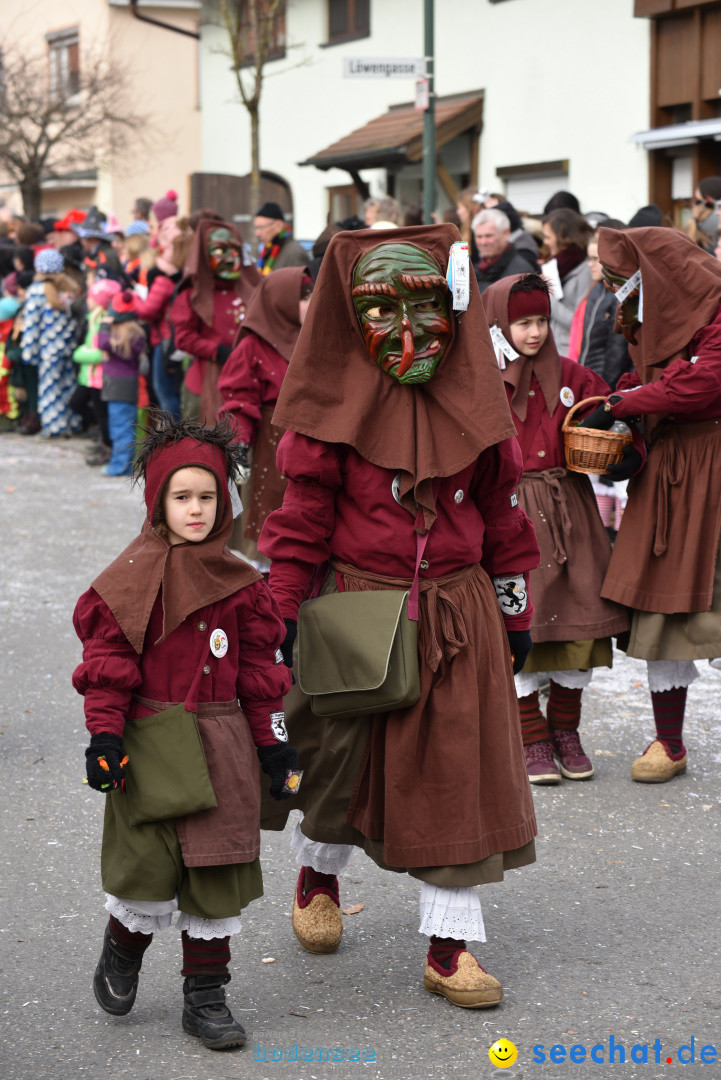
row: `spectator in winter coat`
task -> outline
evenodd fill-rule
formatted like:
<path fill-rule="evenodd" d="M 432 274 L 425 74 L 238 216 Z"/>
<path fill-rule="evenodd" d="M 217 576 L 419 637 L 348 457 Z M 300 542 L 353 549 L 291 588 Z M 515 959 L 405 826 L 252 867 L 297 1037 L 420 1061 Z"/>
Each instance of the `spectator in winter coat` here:
<path fill-rule="evenodd" d="M 520 254 L 510 240 L 511 226 L 508 216 L 498 209 L 482 210 L 472 221 L 472 229 L 480 258 L 474 269 L 481 293 L 490 285 L 501 278 L 529 272 L 530 266 L 526 258 Z"/>
<path fill-rule="evenodd" d="M 568 353 L 571 325 L 575 311 L 591 287 L 591 277 L 587 262 L 586 248 L 591 235 L 591 227 L 581 215 L 570 209 L 561 209 L 553 212 L 543 224 L 544 241 L 548 250 L 550 262 L 542 268 L 544 274 L 553 276 L 556 269 L 562 289 L 562 296 L 552 296 L 550 325 L 558 351 L 562 356 Z"/>

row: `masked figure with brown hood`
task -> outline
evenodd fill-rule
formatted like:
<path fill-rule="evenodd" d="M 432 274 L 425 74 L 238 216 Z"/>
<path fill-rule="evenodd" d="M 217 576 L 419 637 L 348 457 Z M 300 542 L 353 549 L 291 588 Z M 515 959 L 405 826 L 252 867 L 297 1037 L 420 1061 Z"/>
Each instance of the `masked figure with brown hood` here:
<path fill-rule="evenodd" d="M 218 383 L 218 390 L 223 400 L 217 416 L 231 416 L 246 468 L 253 448 L 253 464 L 250 484 L 244 488 L 250 491 L 249 505 L 244 520 L 244 538 L 242 552 L 261 572 L 268 572 L 270 563 L 257 552 L 257 541 L 266 516 L 281 505 L 286 483 L 276 464 L 276 450 L 282 431 L 273 424 L 272 418 L 282 383 L 306 313 L 313 287 L 313 281 L 305 267 L 287 267 L 276 270 L 263 278 L 250 303 L 238 337 L 238 341 L 222 371 Z"/>
<path fill-rule="evenodd" d="M 599 250 L 605 281 L 619 300 L 616 324 L 628 341 L 635 372 L 622 376 L 613 395 L 583 422 L 592 427 L 609 428 L 617 418 L 643 417 L 648 451 L 647 465 L 629 486 L 629 498 L 601 595 L 634 609 L 628 654 L 646 660 L 657 736 L 631 767 L 634 781 L 662 783 L 685 771 L 687 764 L 683 727 L 687 687 L 699 676 L 694 661 L 721 657 L 721 568 L 718 557 L 721 532 L 721 308 L 721 264 L 679 232 L 658 226 L 623 231 L 599 229 Z"/>
<path fill-rule="evenodd" d="M 311 952 L 334 952 L 343 933 L 337 876 L 355 846 L 363 848 L 382 868 L 406 871 L 421 881 L 421 932 L 431 938 L 423 982 L 428 990 L 464 1007 L 481 1008 L 500 1002 L 502 988 L 466 948 L 466 940 L 485 940 L 476 885 L 503 878 L 504 870 L 533 862 L 534 812 L 525 768 L 512 675 L 512 651 L 520 667 L 530 646 L 527 572 L 539 563 L 533 528 L 514 495 L 522 465 L 478 290 L 472 282 L 468 309 L 456 316 L 446 278 L 451 243 L 460 241 L 454 225 L 389 230 L 341 232 L 331 239 L 274 414 L 274 423 L 286 429 L 278 448 L 278 465 L 288 481 L 282 507 L 267 517 L 258 546 L 271 560 L 270 582 L 289 630 L 282 650 L 289 665 L 300 604 L 315 579 L 322 594 L 390 597 L 409 590 L 407 619 L 417 622 L 417 695 L 407 706 L 340 720 L 313 715 L 295 687 L 293 731 L 303 740 L 299 753 L 310 783 L 302 821 L 291 838 L 300 867 L 292 923 L 300 944 Z M 375 612 L 349 627 L 353 641 L 373 643 L 379 631 Z M 332 657 L 345 678 L 354 664 L 331 635 Z M 263 824 L 282 829 L 287 816 L 267 810 Z"/>
<path fill-rule="evenodd" d="M 195 358 L 185 375 L 186 390 L 197 398 L 200 421 L 211 425 L 215 423 L 218 408 L 222 402 L 217 386 L 220 371 L 232 351 L 233 344 L 251 298 L 261 279 L 256 267 L 244 265 L 242 239 L 232 224 L 209 218 L 201 218 L 196 229 L 179 292 L 171 308 L 170 316 L 175 332 L 175 346 Z"/>

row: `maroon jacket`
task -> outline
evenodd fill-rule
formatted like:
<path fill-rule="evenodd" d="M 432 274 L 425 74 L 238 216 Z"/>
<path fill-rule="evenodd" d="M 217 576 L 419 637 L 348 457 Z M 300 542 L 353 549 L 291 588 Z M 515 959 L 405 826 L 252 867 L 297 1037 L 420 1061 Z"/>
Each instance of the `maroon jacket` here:
<path fill-rule="evenodd" d="M 170 315 L 175 328 L 175 342 L 177 347 L 195 358 L 186 374 L 185 380 L 188 390 L 197 395 L 201 394 L 206 361 L 215 359 L 218 345 L 231 347 L 245 311 L 244 303 L 238 295 L 232 282 L 228 283 L 217 281 L 213 296 L 213 327 L 207 326 L 191 306 L 191 289 L 183 289 L 174 300 Z"/>
<path fill-rule="evenodd" d="M 86 724 L 91 734 L 110 731 L 122 736 L 126 717 L 131 709 L 133 718 L 148 715 L 153 711 L 130 702 L 133 694 L 161 702 L 183 702 L 199 663 L 199 639 L 218 627 L 228 636 L 229 648 L 221 659 L 209 654 L 206 664 L 210 671 L 201 678 L 199 702 L 224 702 L 239 699 L 257 746 L 277 744 L 277 740 L 271 729 L 271 713 L 283 713 L 283 696 L 291 685 L 291 676 L 278 650 L 287 633 L 272 595 L 264 581 L 257 581 L 213 606 L 203 607 L 183 621 L 160 645 L 153 644 L 162 633 L 162 598 L 159 592 L 148 624 L 144 649 L 140 657 L 133 649 L 104 601 L 91 587 L 79 598 L 74 615 L 74 627 L 83 644 L 83 660 L 73 674 L 73 686 L 85 699 Z"/>
<path fill-rule="evenodd" d="M 150 324 L 149 337 L 151 346 L 155 346 L 171 335 L 166 315 L 176 284 L 170 276 L 162 273 L 157 273 L 150 284 L 145 301 L 136 295 L 134 302 L 135 310 L 139 319 Z"/>
<path fill-rule="evenodd" d="M 288 369 L 288 363 L 281 354 L 264 340 L 253 333 L 248 333 L 234 350 L 224 366 L 218 381 L 218 388 L 225 402 L 218 413 L 218 419 L 225 413 L 232 417 L 238 437 L 249 446 L 254 444 L 264 405 L 276 405 L 283 379 Z"/>
<path fill-rule="evenodd" d="M 268 515 L 259 542 L 259 549 L 272 560 L 270 583 L 284 617 L 294 619 L 316 568 L 331 557 L 384 576 L 413 579 L 417 549 L 413 518 L 393 497 L 394 472 L 369 463 L 349 446 L 323 443 L 288 430 L 279 444 L 277 464 L 289 481 L 282 507 Z M 456 475 L 441 479 L 436 500 L 437 516 L 429 534 L 424 557 L 428 565 L 420 571 L 420 578 L 437 578 L 479 562 L 491 576 L 522 573 L 537 566 L 539 557 L 533 526 L 523 510 L 514 505 L 512 495 L 522 472 L 518 444 L 514 437 L 486 449 L 476 462 Z M 525 613 L 505 619 L 508 629 L 528 629 L 533 611 L 530 602 Z"/>

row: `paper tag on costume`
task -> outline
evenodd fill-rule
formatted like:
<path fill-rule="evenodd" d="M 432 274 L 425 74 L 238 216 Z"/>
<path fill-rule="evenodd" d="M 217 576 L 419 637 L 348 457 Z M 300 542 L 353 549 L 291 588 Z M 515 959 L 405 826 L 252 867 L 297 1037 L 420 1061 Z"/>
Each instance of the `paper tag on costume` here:
<path fill-rule="evenodd" d="M 470 268 L 468 243 L 464 241 L 458 241 L 451 244 L 447 274 L 447 282 L 452 294 L 454 311 L 467 311 L 470 299 Z"/>
<path fill-rule="evenodd" d="M 541 265 L 541 275 L 546 278 L 551 291 L 551 296 L 555 299 L 562 299 L 564 294 L 559 273 L 557 259 L 554 258 Z"/>
<path fill-rule="evenodd" d="M 222 629 L 218 628 L 212 631 L 210 641 L 210 648 L 213 655 L 219 659 L 225 656 L 228 650 L 228 637 Z"/>
<path fill-rule="evenodd" d="M 513 492 L 510 496 L 510 504 L 512 508 L 518 507 L 518 497 L 516 492 Z"/>
<path fill-rule="evenodd" d="M 618 303 L 622 304 L 635 289 L 641 287 L 641 272 L 639 268 L 616 292 L 615 295 Z"/>
<path fill-rule="evenodd" d="M 394 477 L 392 484 L 392 492 L 394 500 L 401 506 L 400 494 L 401 474 L 397 473 Z"/>
<path fill-rule="evenodd" d="M 297 794 L 299 790 L 303 773 L 303 770 L 292 770 L 288 769 L 286 772 L 286 778 L 282 790 L 293 795 Z"/>
<path fill-rule="evenodd" d="M 489 328 L 492 342 L 495 352 L 497 361 L 500 369 L 504 370 L 506 366 L 505 360 L 513 361 L 520 355 L 507 340 L 501 329 L 498 325 L 494 325 Z"/>
<path fill-rule="evenodd" d="M 228 485 L 229 490 L 232 513 L 234 519 L 241 515 L 243 508 L 242 501 L 238 492 L 236 483 L 229 480 Z"/>
<path fill-rule="evenodd" d="M 528 597 L 524 575 L 493 577 L 493 583 L 501 610 L 504 615 L 517 615 L 522 613 L 526 610 L 528 603 Z"/>
<path fill-rule="evenodd" d="M 275 654 L 275 663 L 278 664 L 283 663 L 284 660 L 282 652 L 280 649 L 276 649 Z"/>
<path fill-rule="evenodd" d="M 285 723 L 285 715 L 283 711 L 270 713 L 271 729 L 273 734 L 278 741 L 284 742 L 288 742 L 288 735 Z"/>
<path fill-rule="evenodd" d="M 639 282 L 639 292 L 638 311 L 637 316 L 638 322 L 640 325 L 643 321 L 643 285 L 641 279 Z M 639 273 L 640 276 L 640 270 Z"/>
<path fill-rule="evenodd" d="M 563 405 L 570 408 L 575 402 L 575 396 L 571 388 L 567 386 L 563 386 L 560 392 L 560 399 Z"/>

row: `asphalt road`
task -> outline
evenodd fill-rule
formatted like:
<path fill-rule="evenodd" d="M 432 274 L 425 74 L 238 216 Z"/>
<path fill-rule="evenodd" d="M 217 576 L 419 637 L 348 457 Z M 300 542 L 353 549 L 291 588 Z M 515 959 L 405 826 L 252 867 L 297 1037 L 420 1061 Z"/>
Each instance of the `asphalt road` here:
<path fill-rule="evenodd" d="M 286 1080 L 479 1078 L 676 1077 L 681 1049 L 686 1077 L 719 1080 L 721 1069 L 708 1047 L 721 1051 L 721 936 L 719 932 L 719 778 L 721 774 L 721 674 L 702 664 L 702 676 L 689 693 L 689 772 L 667 785 L 636 785 L 629 778 L 629 764 L 652 735 L 643 664 L 618 656 L 615 668 L 600 675 L 585 694 L 582 735 L 597 768 L 593 781 L 533 790 L 539 826 L 538 863 L 480 891 L 489 941 L 475 950 L 481 962 L 504 983 L 505 1001 L 495 1011 L 463 1011 L 422 989 L 424 941 L 417 933 L 417 884 L 404 876 L 384 874 L 358 852 L 340 881 L 343 906 L 363 902 L 362 912 L 346 917 L 343 943 L 335 956 L 309 956 L 294 940 L 289 917 L 296 872 L 287 849 L 288 833 L 265 835 L 262 854 L 266 894 L 246 911 L 243 934 L 235 942 L 229 1000 L 250 1034 L 245 1050 L 221 1054 L 206 1050 L 181 1030 L 180 936 L 172 929 L 158 935 L 146 957 L 136 1007 L 127 1018 L 113 1019 L 97 1008 L 90 985 L 106 919 L 98 872 L 103 798 L 82 784 L 86 740 L 81 703 L 69 680 L 81 653 L 70 620 L 76 598 L 136 533 L 142 517 L 140 497 L 122 480 L 105 478 L 84 465 L 81 441 L 53 443 L 0 434 L 2 714 L 0 718 L 0 1080 L 226 1080 Z M 492 1066 L 487 1048 L 502 1035 L 516 1044 L 519 1059 L 507 1069 Z"/>

